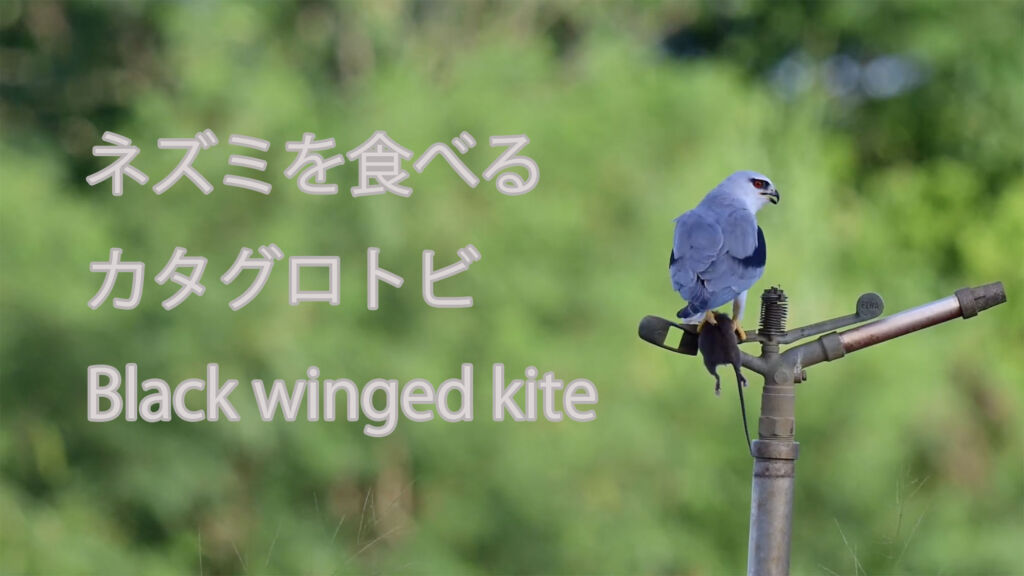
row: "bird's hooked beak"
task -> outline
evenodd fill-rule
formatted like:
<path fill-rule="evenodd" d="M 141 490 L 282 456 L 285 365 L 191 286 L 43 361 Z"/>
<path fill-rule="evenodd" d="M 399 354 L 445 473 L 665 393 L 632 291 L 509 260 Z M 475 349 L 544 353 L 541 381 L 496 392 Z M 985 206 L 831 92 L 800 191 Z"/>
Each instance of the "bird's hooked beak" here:
<path fill-rule="evenodd" d="M 778 204 L 780 200 L 780 195 L 778 191 L 773 187 L 768 190 L 761 192 L 761 195 L 767 197 L 772 204 Z"/>

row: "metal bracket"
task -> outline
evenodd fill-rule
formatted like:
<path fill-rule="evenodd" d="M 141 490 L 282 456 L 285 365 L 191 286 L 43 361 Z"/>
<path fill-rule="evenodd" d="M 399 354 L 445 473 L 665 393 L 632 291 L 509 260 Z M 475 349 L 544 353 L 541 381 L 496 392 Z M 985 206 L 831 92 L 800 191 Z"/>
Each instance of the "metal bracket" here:
<path fill-rule="evenodd" d="M 661 348 L 684 355 L 696 356 L 698 352 L 698 340 L 697 325 L 677 323 L 657 316 L 648 315 L 639 323 L 638 336 L 645 341 Z M 858 298 L 855 313 L 791 330 L 774 339 L 775 343 L 786 344 L 876 318 L 881 315 L 884 309 L 884 300 L 876 293 L 865 293 Z M 674 346 L 666 343 L 670 330 L 673 326 L 683 333 L 678 344 Z M 754 332 L 748 332 L 747 338 L 740 343 L 771 341 L 768 337 Z"/>
<path fill-rule="evenodd" d="M 643 318 L 638 327 L 638 334 L 640 338 L 647 342 L 664 349 L 684 355 L 696 356 L 698 351 L 698 335 L 694 324 L 680 324 L 657 316 L 649 315 Z M 683 332 L 681 339 L 677 346 L 673 346 L 665 344 L 671 327 L 677 328 Z"/>
<path fill-rule="evenodd" d="M 793 329 L 788 331 L 776 341 L 781 344 L 788 344 L 802 339 L 837 330 L 855 324 L 876 318 L 881 315 L 884 309 L 884 301 L 878 293 L 869 292 L 861 295 L 857 300 L 855 313 Z"/>

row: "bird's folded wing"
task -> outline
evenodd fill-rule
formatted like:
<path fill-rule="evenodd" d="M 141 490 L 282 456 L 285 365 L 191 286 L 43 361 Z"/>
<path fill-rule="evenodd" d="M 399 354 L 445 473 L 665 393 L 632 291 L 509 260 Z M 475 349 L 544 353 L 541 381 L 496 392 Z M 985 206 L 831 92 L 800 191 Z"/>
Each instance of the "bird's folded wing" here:
<path fill-rule="evenodd" d="M 736 258 L 744 258 L 752 254 L 757 246 L 758 238 L 758 225 L 753 213 L 745 209 L 734 209 L 726 214 L 721 220 L 721 228 L 724 239 L 724 245 L 727 253 Z"/>
<path fill-rule="evenodd" d="M 704 281 L 708 293 L 715 293 L 724 289 L 728 289 L 738 293 L 748 289 L 763 274 L 764 266 L 754 267 L 746 265 L 740 260 L 725 254 L 714 261 L 709 268 L 699 274 Z"/>
<path fill-rule="evenodd" d="M 736 210 L 727 214 L 722 221 L 722 227 L 724 240 L 722 254 L 712 262 L 710 266 L 699 275 L 704 279 L 708 291 L 712 293 L 725 289 L 731 289 L 738 292 L 748 289 L 763 273 L 765 261 L 765 252 L 764 239 L 753 215 L 747 210 Z"/>
<path fill-rule="evenodd" d="M 687 212 L 677 218 L 670 267 L 673 283 L 676 289 L 693 285 L 696 281 L 696 275 L 708 268 L 721 251 L 723 244 L 723 235 L 721 229 L 712 219 L 695 209 Z"/>

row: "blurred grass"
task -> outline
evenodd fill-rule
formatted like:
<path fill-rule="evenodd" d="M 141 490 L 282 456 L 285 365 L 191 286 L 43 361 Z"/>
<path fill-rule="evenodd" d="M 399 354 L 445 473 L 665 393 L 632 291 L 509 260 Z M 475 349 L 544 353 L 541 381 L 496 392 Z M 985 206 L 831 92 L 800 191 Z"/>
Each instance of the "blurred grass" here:
<path fill-rule="evenodd" d="M 1022 377 L 1024 229 L 1022 11 L 1020 2 L 702 4 L 472 3 L 3 3 L 0 106 L 2 435 L 0 439 L 0 571 L 7 573 L 198 573 L 200 532 L 204 573 L 739 573 L 745 564 L 750 468 L 729 390 L 718 400 L 700 364 L 659 352 L 635 338 L 635 323 L 646 313 L 669 315 L 681 305 L 664 272 L 673 219 L 733 169 L 767 172 L 782 190 L 783 202 L 760 213 L 771 250 L 767 272 L 752 292 L 780 283 L 791 297 L 791 326 L 847 313 L 860 292 L 879 291 L 891 312 L 950 294 L 961 286 L 1003 280 L 1010 301 L 975 321 L 948 324 L 813 370 L 798 395 L 800 455 L 794 522 L 793 573 L 855 573 L 850 547 L 867 573 L 1011 574 L 1023 569 Z M 241 423 L 90 424 L 84 419 L 86 366 L 138 362 L 141 373 L 179 382 L 215 360 L 231 377 L 293 380 L 315 363 L 325 377 L 425 377 L 438 384 L 469 361 L 476 365 L 476 422 L 400 424 L 391 438 L 371 441 L 353 423 L 261 423 L 242 393 L 233 397 L 243 415 Z M 439 161 L 410 178 L 412 197 L 352 198 L 355 163 L 331 170 L 339 196 L 307 197 L 280 174 L 291 161 L 282 144 L 310 130 L 350 151 L 379 128 L 416 153 L 468 129 L 480 143 L 465 159 L 478 175 L 497 154 L 485 144 L 488 135 L 526 133 L 542 174 L 539 187 L 524 197 L 503 197 L 489 182 L 471 190 Z M 515 374 L 529 365 L 595 381 L 602 396 L 595 424 L 490 422 L 489 366 L 496 361 Z M 226 305 L 243 287 L 217 281 L 241 249 L 273 241 L 288 254 L 342 256 L 342 307 L 288 306 L 283 264 L 254 303 L 233 314 Z M 928 81 L 899 97 L 876 100 L 831 94 L 821 75 L 802 93 L 779 88 L 776 64 L 795 54 L 816 63 L 840 53 L 863 59 L 898 53 L 920 62 Z M 148 265 L 143 303 L 132 312 L 85 307 L 99 283 L 87 266 L 116 246 Z M 437 250 L 439 262 L 472 241 L 484 256 L 468 273 L 445 282 L 445 293 L 474 295 L 472 310 L 432 310 L 416 290 L 421 250 Z M 112 199 L 108 182 L 91 189 L 83 179 L 106 164 L 89 153 L 105 129 L 129 136 L 143 150 L 135 164 L 152 179 Z M 159 198 L 150 189 L 179 159 L 156 148 L 156 138 L 188 136 L 209 127 L 222 144 L 200 154 L 196 166 L 217 188 L 205 197 L 184 180 Z M 232 132 L 269 139 L 269 197 L 222 186 Z M 151 279 L 178 245 L 209 258 L 205 293 L 166 313 L 158 304 L 173 291 Z M 382 288 L 381 311 L 365 310 L 365 248 L 380 246 L 382 265 L 407 277 L 406 289 Z M 912 500 L 897 496 L 927 478 Z M 747 393 L 752 419 L 758 394 Z"/>

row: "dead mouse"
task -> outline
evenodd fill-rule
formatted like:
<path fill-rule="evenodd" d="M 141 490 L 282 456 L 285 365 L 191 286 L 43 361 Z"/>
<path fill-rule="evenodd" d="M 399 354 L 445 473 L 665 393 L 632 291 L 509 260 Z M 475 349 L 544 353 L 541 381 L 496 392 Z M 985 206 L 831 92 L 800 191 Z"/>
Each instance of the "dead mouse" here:
<path fill-rule="evenodd" d="M 741 372 L 741 357 L 738 338 L 734 330 L 734 324 L 728 315 L 716 312 L 714 316 L 717 324 L 706 322 L 702 324 L 698 340 L 698 347 L 703 357 L 706 368 L 716 379 L 715 391 L 716 395 L 720 395 L 720 379 L 716 370 L 719 365 L 730 365 L 734 368 L 738 383 L 743 386 L 747 385 L 746 379 Z"/>
<path fill-rule="evenodd" d="M 715 394 L 720 396 L 720 379 L 716 371 L 718 366 L 725 365 L 731 365 L 735 372 L 745 435 L 748 446 L 748 451 L 752 454 L 750 438 L 746 415 L 743 388 L 747 386 L 747 382 L 741 371 L 742 356 L 739 347 L 739 342 L 732 319 L 728 315 L 720 313 L 714 313 L 716 323 L 706 322 L 701 325 L 698 340 L 698 347 L 703 357 L 706 368 L 715 378 Z"/>

